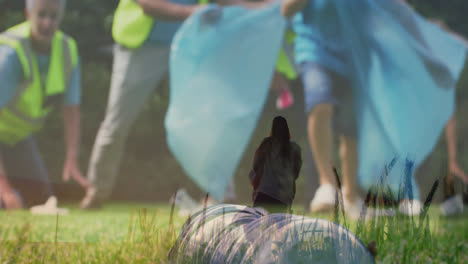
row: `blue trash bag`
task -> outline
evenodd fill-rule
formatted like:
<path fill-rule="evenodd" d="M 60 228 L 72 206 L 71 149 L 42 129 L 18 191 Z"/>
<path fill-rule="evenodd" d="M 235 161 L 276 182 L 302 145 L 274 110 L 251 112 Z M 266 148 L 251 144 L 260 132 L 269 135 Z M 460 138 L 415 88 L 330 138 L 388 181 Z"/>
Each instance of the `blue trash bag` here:
<path fill-rule="evenodd" d="M 170 63 L 170 101 L 165 123 L 168 144 L 170 149 L 185 171 L 202 189 L 220 201 L 235 171 L 252 134 L 267 97 L 269 86 L 287 21 L 280 15 L 280 4 L 276 3 L 260 9 L 248 9 L 237 6 L 220 8 L 215 5 L 211 5 L 195 13 L 187 19 L 175 35 L 171 48 Z"/>
<path fill-rule="evenodd" d="M 352 81 L 356 96 L 356 111 L 359 130 L 358 146 L 359 160 L 359 174 L 361 185 L 367 187 L 376 184 L 386 165 L 397 158 L 394 168 L 386 173 L 385 183 L 396 193 L 404 192 L 402 198 L 420 198 L 418 189 L 414 183 L 414 172 L 433 149 L 446 123 L 453 114 L 455 86 L 465 62 L 466 46 L 436 25 L 429 22 L 418 14 L 406 4 L 399 1 L 377 0 L 360 0 L 356 1 L 336 1 L 341 24 L 349 46 L 353 71 Z M 413 190 L 401 190 L 401 186 L 409 187 L 413 186 Z"/>

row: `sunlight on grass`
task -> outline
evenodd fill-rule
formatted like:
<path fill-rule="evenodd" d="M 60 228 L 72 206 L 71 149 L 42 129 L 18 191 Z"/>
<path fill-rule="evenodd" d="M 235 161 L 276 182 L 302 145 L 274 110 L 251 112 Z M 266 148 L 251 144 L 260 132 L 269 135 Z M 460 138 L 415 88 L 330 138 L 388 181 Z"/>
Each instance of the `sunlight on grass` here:
<path fill-rule="evenodd" d="M 86 263 L 167 263 L 167 254 L 174 243 L 183 224 L 187 218 L 178 216 L 176 211 L 174 215 L 173 230 L 170 229 L 170 206 L 166 204 L 148 204 L 117 203 L 106 205 L 102 210 L 90 211 L 79 211 L 75 204 L 60 205 L 71 209 L 69 215 L 59 216 L 56 230 L 56 216 L 42 216 L 32 215 L 27 211 L 8 212 L 0 211 L 0 263 L 46 263 L 50 262 L 65 263 L 77 262 Z M 386 223 L 378 228 L 368 228 L 373 222 L 367 221 L 359 236 L 366 245 L 373 240 L 377 242 L 377 262 L 392 263 L 425 263 L 429 262 L 468 263 L 468 226 L 465 216 L 454 218 L 441 218 L 437 206 L 433 205 L 428 212 L 429 228 L 418 230 L 422 235 L 418 236 L 409 223 L 409 218 L 388 218 L 386 222 L 379 218 L 380 223 Z M 349 230 L 356 233 L 358 221 L 348 221 Z M 322 218 L 333 220 L 333 215 L 307 215 L 305 216 Z M 295 212 L 300 215 L 300 208 L 296 207 Z"/>

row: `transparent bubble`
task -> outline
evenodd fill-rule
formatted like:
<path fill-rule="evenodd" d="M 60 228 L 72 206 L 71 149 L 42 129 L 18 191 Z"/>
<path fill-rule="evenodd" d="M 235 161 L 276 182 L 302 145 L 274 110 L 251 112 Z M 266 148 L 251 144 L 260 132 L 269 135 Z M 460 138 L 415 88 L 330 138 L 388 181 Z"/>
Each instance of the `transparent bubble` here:
<path fill-rule="evenodd" d="M 170 260 L 174 263 L 319 263 L 374 263 L 374 259 L 364 244 L 351 232 L 342 226 L 327 220 L 287 214 L 268 214 L 262 209 L 236 205 L 223 204 L 212 206 L 198 212 L 185 223 L 179 236 L 169 255 Z"/>

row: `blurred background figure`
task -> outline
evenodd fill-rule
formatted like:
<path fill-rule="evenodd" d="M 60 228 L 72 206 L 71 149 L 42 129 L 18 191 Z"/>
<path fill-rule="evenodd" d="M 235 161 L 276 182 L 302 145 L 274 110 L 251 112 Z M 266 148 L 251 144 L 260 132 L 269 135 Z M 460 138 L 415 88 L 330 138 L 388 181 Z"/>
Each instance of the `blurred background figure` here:
<path fill-rule="evenodd" d="M 445 140 L 448 169 L 446 172 L 442 171 L 443 175 L 439 175 L 439 177 L 443 177 L 443 201 L 440 206 L 441 214 L 448 216 L 451 215 L 461 214 L 464 210 L 464 196 L 468 196 L 468 191 L 466 187 L 468 184 L 468 176 L 459 163 L 457 143 L 457 110 L 448 122 L 445 128 Z M 452 30 L 440 19 L 431 19 L 430 21 L 434 23 L 447 32 L 464 43 L 468 48 L 468 40 Z M 422 178 L 426 174 L 434 173 L 434 168 L 430 165 L 436 161 L 433 152 L 426 160 L 418 171 Z M 461 181 L 463 186 L 462 193 L 457 194 L 455 188 L 457 179 Z M 463 79 L 460 79 L 457 84 L 456 90 L 465 89 L 467 84 L 463 82 Z M 467 74 L 468 70 L 468 57 L 461 75 Z"/>
<path fill-rule="evenodd" d="M 2 207 L 9 209 L 16 209 L 44 203 L 53 194 L 49 178 L 33 134 L 41 129 L 48 114 L 56 108 L 61 107 L 63 112 L 66 151 L 65 162 L 63 169 L 63 180 L 75 179 L 84 189 L 89 186 L 83 177 L 78 165 L 80 128 L 80 72 L 79 59 L 76 44 L 74 40 L 59 30 L 65 7 L 65 0 L 26 0 L 26 11 L 27 21 L 13 27 L 0 34 L 0 77 L 2 81 L 0 85 L 0 203 Z"/>
<path fill-rule="evenodd" d="M 314 10 L 319 14 L 327 14 L 327 12 L 336 12 L 332 4 L 322 1 L 317 2 L 302 0 L 284 2 L 284 10 L 286 16 L 290 17 L 298 12 L 291 22 L 296 33 L 295 44 L 295 61 L 300 67 L 304 89 L 305 111 L 307 115 L 307 122 L 308 140 L 318 172 L 320 185 L 314 197 L 310 203 L 310 209 L 311 213 L 322 212 L 332 212 L 335 206 L 336 184 L 333 168 L 333 143 L 336 132 L 340 137 L 340 145 L 339 154 L 341 161 L 343 184 L 343 193 L 345 208 L 348 214 L 358 217 L 363 203 L 357 192 L 356 174 L 357 170 L 356 127 L 354 118 L 353 93 L 348 76 L 349 74 L 347 58 L 348 54 L 340 32 L 339 21 L 335 21 L 333 16 L 328 17 L 324 15 L 318 17 L 313 14 Z M 326 26 L 330 35 L 335 41 L 317 41 L 311 20 L 320 21 L 320 25 Z"/>
<path fill-rule="evenodd" d="M 341 134 L 339 155 L 342 169 L 344 207 L 349 216 L 358 216 L 363 203 L 358 193 L 357 172 L 359 172 L 361 185 L 366 188 L 378 184 L 379 174 L 386 164 L 396 156 L 409 155 L 401 161 L 396 160 L 398 169 L 388 172 L 385 184 L 398 194 L 399 210 L 405 214 L 419 214 L 422 206 L 419 200 L 419 186 L 413 183 L 413 172 L 435 144 L 435 139 L 451 113 L 454 85 L 459 75 L 460 58 L 464 58 L 465 50 L 456 40 L 436 30 L 401 0 L 375 2 L 363 0 L 351 6 L 344 2 L 292 0 L 283 2 L 283 13 L 288 17 L 298 12 L 293 21 L 296 37 L 296 62 L 300 65 L 305 92 L 306 111 L 309 115 L 308 122 L 309 141 L 319 174 L 320 186 L 311 202 L 310 208 L 311 212 L 330 211 L 335 203 L 336 184 L 332 166 L 332 121 L 338 121 L 336 128 Z M 437 101 L 441 109 L 428 118 L 426 110 Z M 424 135 L 425 141 L 416 131 L 426 131 L 430 125 L 433 130 Z M 441 41 L 437 42 L 428 32 L 438 33 Z M 407 61 L 392 58 L 407 53 Z M 424 100 L 413 100 L 415 94 L 424 94 Z M 403 116 L 414 123 L 408 123 L 400 121 Z M 400 177 L 402 167 L 406 167 L 404 177 Z M 461 56 L 457 58 L 452 55 L 458 50 Z M 360 151 L 358 159 L 357 147 Z M 401 80 L 394 77 L 401 76 Z"/>
<path fill-rule="evenodd" d="M 271 213 L 290 211 L 296 192 L 296 183 L 302 164 L 301 149 L 295 142 L 290 140 L 290 133 L 286 118 L 278 116 L 273 119 L 270 136 L 263 139 L 255 154 L 253 164 L 253 168 L 249 176 L 251 184 L 253 188 L 253 207 L 262 207 Z"/>
<path fill-rule="evenodd" d="M 121 0 L 115 14 L 112 29 L 112 34 L 116 44 L 114 51 L 114 58 L 110 91 L 105 116 L 98 131 L 90 159 L 87 176 L 93 187 L 89 188 L 80 205 L 81 209 L 100 208 L 102 201 L 110 197 L 119 169 L 119 165 L 122 158 L 127 136 L 132 125 L 143 106 L 161 81 L 168 73 L 170 44 L 174 35 L 184 20 L 192 14 L 201 5 L 195 0 Z"/>
<path fill-rule="evenodd" d="M 97 134 L 89 163 L 87 176 L 93 187 L 89 188 L 80 205 L 81 209 L 99 208 L 102 202 L 110 196 L 115 180 L 118 175 L 119 166 L 129 131 L 144 104 L 163 78 L 168 74 L 170 45 L 175 34 L 184 20 L 199 8 L 209 2 L 205 0 L 149 0 L 120 0 L 113 21 L 112 34 L 116 44 L 114 51 L 114 58 L 110 92 L 105 116 Z M 226 1 L 222 4 L 241 4 L 247 7 L 255 7 L 263 5 L 263 3 L 252 3 L 241 1 Z M 233 182 L 227 193 L 227 199 L 235 201 Z M 219 12 L 210 12 L 206 17 L 209 21 L 218 19 Z"/>

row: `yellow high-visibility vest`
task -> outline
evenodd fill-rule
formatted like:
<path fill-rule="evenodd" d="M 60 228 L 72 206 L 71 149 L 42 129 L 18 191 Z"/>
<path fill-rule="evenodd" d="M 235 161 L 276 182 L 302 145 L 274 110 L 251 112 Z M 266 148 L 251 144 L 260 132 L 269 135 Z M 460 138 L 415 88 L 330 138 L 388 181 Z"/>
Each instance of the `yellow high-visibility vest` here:
<path fill-rule="evenodd" d="M 134 49 L 140 47 L 147 39 L 152 29 L 155 20 L 150 16 L 146 15 L 140 5 L 135 0 L 120 0 L 119 4 L 114 15 L 112 30 L 112 34 L 115 41 L 126 48 Z M 282 73 L 289 79 L 295 79 L 297 75 L 292 57 L 292 53 L 288 48 L 284 47 L 282 48 L 279 54 L 276 67 L 277 71 Z M 287 31 L 285 35 L 285 40 L 284 44 L 291 47 L 295 36 L 293 31 Z M 199 4 L 207 4 L 209 0 L 198 0 Z"/>
<path fill-rule="evenodd" d="M 113 22 L 112 31 L 112 35 L 115 41 L 124 47 L 132 49 L 140 47 L 147 39 L 152 29 L 155 20 L 150 16 L 146 15 L 140 5 L 134 0 L 120 0 L 119 4 L 115 12 Z M 209 0 L 199 0 L 199 4 L 207 4 Z"/>
<path fill-rule="evenodd" d="M 15 26 L 0 34 L 0 45 L 7 45 L 14 48 L 22 66 L 24 76 L 23 80 L 16 89 L 12 99 L 0 112 L 0 142 L 13 145 L 22 140 L 41 128 L 48 113 L 53 109 L 53 105 L 48 105 L 46 102 L 55 96 L 63 95 L 74 68 L 77 64 L 78 58 L 78 53 L 76 44 L 74 40 L 60 31 L 57 31 L 53 37 L 50 58 L 48 73 L 45 87 L 43 87 L 36 57 L 31 47 L 30 32 L 30 22 L 25 22 Z"/>

